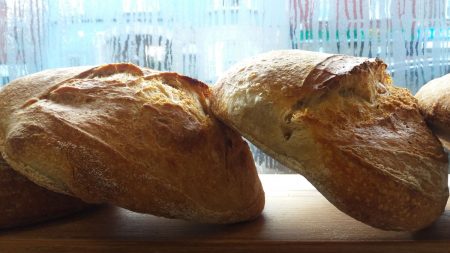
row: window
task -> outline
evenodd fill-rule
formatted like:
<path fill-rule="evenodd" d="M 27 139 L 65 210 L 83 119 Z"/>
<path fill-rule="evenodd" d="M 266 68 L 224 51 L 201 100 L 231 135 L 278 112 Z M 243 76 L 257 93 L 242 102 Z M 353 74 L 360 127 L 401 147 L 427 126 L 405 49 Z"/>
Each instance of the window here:
<path fill-rule="evenodd" d="M 142 66 L 163 70 L 177 71 L 209 83 L 214 83 L 220 74 L 237 61 L 265 51 L 290 48 L 381 58 L 387 62 L 395 83 L 407 87 L 414 93 L 427 81 L 450 72 L 450 0 L 333 0 L 284 0 L 276 1 L 254 0 L 201 0 L 197 1 L 121 0 L 102 1 L 98 0 L 0 0 L 0 86 L 18 77 L 48 68 L 82 65 L 91 65 L 112 62 L 131 62 Z M 276 163 L 254 150 L 256 159 L 261 166 L 279 168 Z"/>

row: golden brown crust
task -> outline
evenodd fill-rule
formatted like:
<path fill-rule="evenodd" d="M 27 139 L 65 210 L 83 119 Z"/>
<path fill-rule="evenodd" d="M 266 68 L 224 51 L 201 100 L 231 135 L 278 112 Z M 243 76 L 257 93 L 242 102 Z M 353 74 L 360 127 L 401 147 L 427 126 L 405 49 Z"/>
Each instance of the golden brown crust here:
<path fill-rule="evenodd" d="M 385 72 L 386 65 L 378 60 L 294 50 L 268 52 L 237 65 L 220 78 L 213 90 L 211 110 L 223 121 L 234 128 L 257 146 L 284 164 L 305 176 L 331 202 L 342 211 L 363 222 L 379 228 L 393 230 L 417 230 L 430 224 L 443 212 L 448 197 L 447 174 L 447 158 L 440 144 L 425 124 L 417 108 L 416 101 L 407 90 L 390 85 L 390 78 Z"/>
<path fill-rule="evenodd" d="M 418 101 L 419 107 L 427 122 L 434 132 L 439 138 L 446 149 L 450 149 L 450 78 L 450 74 L 434 79 L 422 86 L 415 96 Z"/>
<path fill-rule="evenodd" d="M 76 72 L 70 70 L 61 73 L 65 76 L 64 81 L 38 89 L 43 79 L 53 73 L 36 74 L 31 82 L 29 78 L 16 80 L 7 87 L 12 104 L 20 104 L 21 108 L 13 110 L 6 109 L 6 123 L 0 130 L 5 136 L 4 147 L 0 150 L 13 168 L 37 183 L 56 191 L 76 196 L 87 202 L 98 203 L 107 202 L 133 210 L 168 217 L 179 218 L 211 223 L 230 223 L 252 219 L 259 215 L 264 205 L 264 194 L 248 146 L 239 135 L 222 124 L 210 115 L 208 102 L 209 90 L 204 83 L 173 73 L 145 73 L 136 66 L 128 64 L 113 64 Z M 34 96 L 16 98 L 14 91 L 25 87 L 38 90 Z M 3 95 L 0 91 L 0 101 Z"/>
<path fill-rule="evenodd" d="M 81 210 L 86 209 L 89 205 L 75 198 L 50 191 L 35 184 L 13 170 L 0 156 L 0 229 L 31 224 L 72 214 Z"/>

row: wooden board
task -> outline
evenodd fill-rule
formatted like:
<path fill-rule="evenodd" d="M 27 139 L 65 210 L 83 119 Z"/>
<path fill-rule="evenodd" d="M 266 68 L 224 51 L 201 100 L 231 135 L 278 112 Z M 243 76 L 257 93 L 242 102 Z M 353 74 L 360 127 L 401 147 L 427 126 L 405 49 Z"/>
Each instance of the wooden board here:
<path fill-rule="evenodd" d="M 266 194 L 266 207 L 262 216 L 256 221 L 233 225 L 203 225 L 190 222 L 160 218 L 149 215 L 139 214 L 116 207 L 104 206 L 68 218 L 24 228 L 0 231 L 0 252 L 92 252 L 274 252 L 338 252 L 342 251 L 365 252 L 450 252 L 450 203 L 448 203 L 445 213 L 431 227 L 415 233 L 382 231 L 368 226 L 352 219 L 335 208 L 303 178 L 297 175 L 261 175 Z"/>

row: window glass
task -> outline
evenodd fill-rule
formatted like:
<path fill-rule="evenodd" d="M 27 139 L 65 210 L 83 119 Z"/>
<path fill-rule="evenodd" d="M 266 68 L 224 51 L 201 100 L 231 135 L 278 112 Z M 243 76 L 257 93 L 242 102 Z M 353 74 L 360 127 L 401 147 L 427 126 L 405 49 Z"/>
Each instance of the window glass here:
<path fill-rule="evenodd" d="M 408 88 L 414 93 L 427 81 L 450 72 L 449 61 L 449 29 L 450 11 L 449 0 L 276 0 L 198 0 L 194 1 L 176 0 L 31 0 L 0 0 L 0 86 L 18 77 L 48 68 L 98 64 L 114 62 L 129 62 L 160 70 L 176 71 L 212 84 L 217 80 L 218 76 L 233 64 L 242 59 L 269 50 L 290 48 L 371 57 L 379 57 L 388 63 L 390 72 L 396 84 Z M 252 146 L 259 170 L 282 173 L 288 171 Z"/>

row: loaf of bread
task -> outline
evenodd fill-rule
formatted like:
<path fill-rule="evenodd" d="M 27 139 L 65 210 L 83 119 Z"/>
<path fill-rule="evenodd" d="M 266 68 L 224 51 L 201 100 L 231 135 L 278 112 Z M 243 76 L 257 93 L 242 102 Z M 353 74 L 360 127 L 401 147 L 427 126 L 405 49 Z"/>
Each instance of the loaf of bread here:
<path fill-rule="evenodd" d="M 439 138 L 443 145 L 448 149 L 450 149 L 450 74 L 432 80 L 420 88 L 420 89 L 415 96 L 418 101 L 419 107 L 427 122 L 433 131 Z"/>
<path fill-rule="evenodd" d="M 167 217 L 184 219 L 207 223 L 232 223 L 253 219 L 261 213 L 264 205 L 264 195 L 248 145 L 237 133 L 219 122 L 210 112 L 209 105 L 210 88 L 198 81 L 175 73 L 160 73 L 140 68 L 131 64 L 111 64 L 87 69 L 80 68 L 45 71 L 13 81 L 0 92 L 0 117 L 4 119 L 0 124 L 0 150 L 11 167 L 36 183 L 54 191 L 74 196 L 90 203 L 109 203 L 136 211 Z"/>
<path fill-rule="evenodd" d="M 443 212 L 448 198 L 447 173 L 447 157 L 439 142 L 426 125 L 417 107 L 416 100 L 407 90 L 393 86 L 389 76 L 385 71 L 386 65 L 379 60 L 296 50 L 285 50 L 266 53 L 235 65 L 220 78 L 213 90 L 211 110 L 225 123 L 238 131 L 251 142 L 283 164 L 305 176 L 332 204 L 345 213 L 369 225 L 388 230 L 418 230 L 430 224 Z"/>
<path fill-rule="evenodd" d="M 90 206 L 76 198 L 50 191 L 44 188 L 40 187 L 14 171 L 10 167 L 0 155 L 0 229 L 26 225 L 64 216 L 80 211 Z"/>

